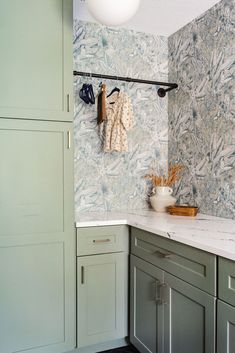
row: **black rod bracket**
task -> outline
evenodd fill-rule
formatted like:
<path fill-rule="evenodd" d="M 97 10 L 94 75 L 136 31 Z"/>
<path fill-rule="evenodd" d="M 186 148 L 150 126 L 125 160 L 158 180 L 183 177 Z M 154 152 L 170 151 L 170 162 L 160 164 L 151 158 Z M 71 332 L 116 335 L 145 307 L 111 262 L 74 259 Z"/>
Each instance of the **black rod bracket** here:
<path fill-rule="evenodd" d="M 91 77 L 110 80 L 115 80 L 127 82 L 132 82 L 144 84 L 155 85 L 159 86 L 168 87 L 167 89 L 161 87 L 158 89 L 158 93 L 159 97 L 165 97 L 166 93 L 174 89 L 178 88 L 178 84 L 174 83 L 170 83 L 158 81 L 147 80 L 135 78 L 125 77 L 121 77 L 117 76 L 107 75 L 77 71 L 73 71 L 73 75 L 76 76 L 87 77 Z"/>

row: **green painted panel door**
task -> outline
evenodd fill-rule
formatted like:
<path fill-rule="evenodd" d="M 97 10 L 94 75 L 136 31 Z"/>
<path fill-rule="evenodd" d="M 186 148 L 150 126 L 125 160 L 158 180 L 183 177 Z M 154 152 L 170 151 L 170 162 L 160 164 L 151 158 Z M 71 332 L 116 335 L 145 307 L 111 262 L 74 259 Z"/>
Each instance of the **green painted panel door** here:
<path fill-rule="evenodd" d="M 218 301 L 218 305 L 217 326 L 217 353 L 234 353 L 235 351 L 235 307 L 232 306 L 225 303 L 221 301 Z"/>
<path fill-rule="evenodd" d="M 73 26 L 72 15 L 72 0 L 1 0 L 0 5 L 0 86 L 0 118 L 17 118 L 47 120 L 73 121 L 72 84 L 72 30 Z"/>
<path fill-rule="evenodd" d="M 126 316 L 127 316 L 125 300 L 127 300 L 124 283 L 125 273 L 124 274 L 125 253 L 114 253 L 112 254 L 79 257 L 77 261 L 77 272 L 78 276 L 77 281 L 78 290 L 77 299 L 78 306 L 77 313 L 78 330 L 77 335 L 78 342 L 77 343 L 78 347 L 84 347 L 125 337 L 127 333 L 126 330 Z"/>
<path fill-rule="evenodd" d="M 216 299 L 208 294 L 165 272 L 165 282 L 166 284 L 164 298 L 165 303 L 164 308 L 164 353 L 215 353 L 215 305 Z"/>
<path fill-rule="evenodd" d="M 230 304 L 230 305 L 235 306 L 235 262 L 231 260 L 219 257 L 218 268 L 218 297 L 223 301 Z"/>
<path fill-rule="evenodd" d="M 62 352 L 72 349 L 75 345 L 75 238 L 73 208 L 73 149 L 68 143 L 69 134 L 72 134 L 72 124 L 66 123 L 32 121 L 8 119 L 0 119 L 0 280 L 0 353 L 24 352 L 45 353 Z"/>
<path fill-rule="evenodd" d="M 163 353 L 163 306 L 159 300 L 159 286 L 163 281 L 163 271 L 152 265 L 132 255 L 131 256 L 130 279 L 130 342 L 142 353 Z"/>

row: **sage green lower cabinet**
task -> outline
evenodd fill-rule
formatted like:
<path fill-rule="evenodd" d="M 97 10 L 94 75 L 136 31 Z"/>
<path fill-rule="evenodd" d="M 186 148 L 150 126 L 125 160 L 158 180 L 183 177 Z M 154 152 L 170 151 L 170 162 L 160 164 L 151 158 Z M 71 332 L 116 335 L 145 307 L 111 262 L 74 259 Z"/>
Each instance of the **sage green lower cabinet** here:
<path fill-rule="evenodd" d="M 217 343 L 218 349 L 217 353 L 235 353 L 235 262 L 224 258 L 219 257 L 219 271 L 218 284 L 219 290 L 218 313 L 217 336 Z"/>
<path fill-rule="evenodd" d="M 126 312 L 125 299 L 126 301 L 126 288 L 124 283 L 127 279 L 125 275 L 125 271 L 127 256 L 125 253 L 114 253 L 112 254 L 86 256 L 77 258 L 77 304 L 77 342 L 78 348 L 86 347 L 120 338 L 127 336 L 127 321 L 125 316 Z"/>
<path fill-rule="evenodd" d="M 164 353 L 215 353 L 215 332 L 216 320 L 215 309 L 216 299 L 212 296 L 185 282 L 165 272 L 164 277 L 165 289 L 163 298 L 164 306 Z"/>
<path fill-rule="evenodd" d="M 216 276 L 217 260 L 215 255 L 211 254 L 189 246 L 143 230 L 132 227 L 131 230 L 131 253 L 173 275 L 214 296 L 216 295 Z"/>
<path fill-rule="evenodd" d="M 219 273 L 218 274 L 218 295 L 219 299 L 233 306 L 235 306 L 235 262 L 231 260 L 220 257 L 219 256 L 218 269 Z"/>
<path fill-rule="evenodd" d="M 73 149 L 68 143 L 68 137 L 72 132 L 72 124 L 51 122 L 27 121 L 8 119 L 0 119 L 0 159 L 1 163 L 0 174 L 0 353 L 26 352 L 31 353 L 55 353 L 68 351 L 74 348 L 75 344 L 75 243 L 73 200 Z"/>
<path fill-rule="evenodd" d="M 217 353 L 234 353 L 235 351 L 235 307 L 234 307 L 219 300 L 218 303 L 218 313 L 217 336 Z"/>
<path fill-rule="evenodd" d="M 131 255 L 130 294 L 130 339 L 132 344 L 142 353 L 215 353 L 216 302 L 216 298 L 184 281 L 135 256 Z"/>
<path fill-rule="evenodd" d="M 159 301 L 159 294 L 160 286 L 163 281 L 163 271 L 152 265 L 132 255 L 131 257 L 130 288 L 130 342 L 142 353 L 159 353 L 163 352 L 163 307 Z"/>

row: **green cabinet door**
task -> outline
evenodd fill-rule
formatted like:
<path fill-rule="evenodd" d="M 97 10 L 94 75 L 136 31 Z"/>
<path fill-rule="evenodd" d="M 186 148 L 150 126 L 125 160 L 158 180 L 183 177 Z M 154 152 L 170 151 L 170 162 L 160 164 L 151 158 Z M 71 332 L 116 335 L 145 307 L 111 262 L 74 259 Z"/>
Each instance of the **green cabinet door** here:
<path fill-rule="evenodd" d="M 208 294 L 165 272 L 165 285 L 166 283 L 164 298 L 165 303 L 164 308 L 164 324 L 165 328 L 164 333 L 164 353 L 215 353 L 215 305 L 216 299 Z"/>
<path fill-rule="evenodd" d="M 0 353 L 26 352 L 43 353 L 64 352 L 72 349 L 75 345 L 75 240 L 73 202 L 73 150 L 68 139 L 72 131 L 71 123 L 44 122 L 8 119 L 0 119 L 0 274 Z"/>
<path fill-rule="evenodd" d="M 98 255 L 79 257 L 77 261 L 77 341 L 78 348 L 85 347 L 121 338 L 127 337 L 127 319 L 126 300 L 127 302 L 126 287 L 124 284 L 125 272 L 126 254 L 122 253 L 114 253 L 112 254 Z"/>
<path fill-rule="evenodd" d="M 223 302 L 219 300 L 218 303 L 217 326 L 217 353 L 234 353 L 235 351 L 235 307 L 234 307 Z"/>
<path fill-rule="evenodd" d="M 17 118 L 47 120 L 68 121 L 73 121 L 72 62 L 72 30 L 73 26 L 72 15 L 72 0 L 1 0 L 0 5 L 0 99 L 0 118 Z"/>
<path fill-rule="evenodd" d="M 235 306 L 235 262 L 231 260 L 220 257 L 219 256 L 218 269 L 218 295 L 219 299 L 233 306 Z"/>
<path fill-rule="evenodd" d="M 163 271 L 152 265 L 132 255 L 131 254 L 130 275 L 130 342 L 142 353 L 163 353 L 163 305 L 159 299 L 160 293 L 160 286 L 163 281 Z"/>

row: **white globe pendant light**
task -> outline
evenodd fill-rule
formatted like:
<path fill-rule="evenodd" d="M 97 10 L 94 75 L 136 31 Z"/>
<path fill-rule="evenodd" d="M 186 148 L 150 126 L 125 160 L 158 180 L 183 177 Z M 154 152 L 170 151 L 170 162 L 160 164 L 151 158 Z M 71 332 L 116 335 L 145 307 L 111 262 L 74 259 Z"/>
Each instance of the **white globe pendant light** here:
<path fill-rule="evenodd" d="M 89 11 L 94 18 L 99 22 L 105 25 L 110 26 L 117 26 L 122 24 L 128 21 L 134 16 L 138 9 L 140 4 L 140 0 L 86 0 L 87 5 Z"/>

